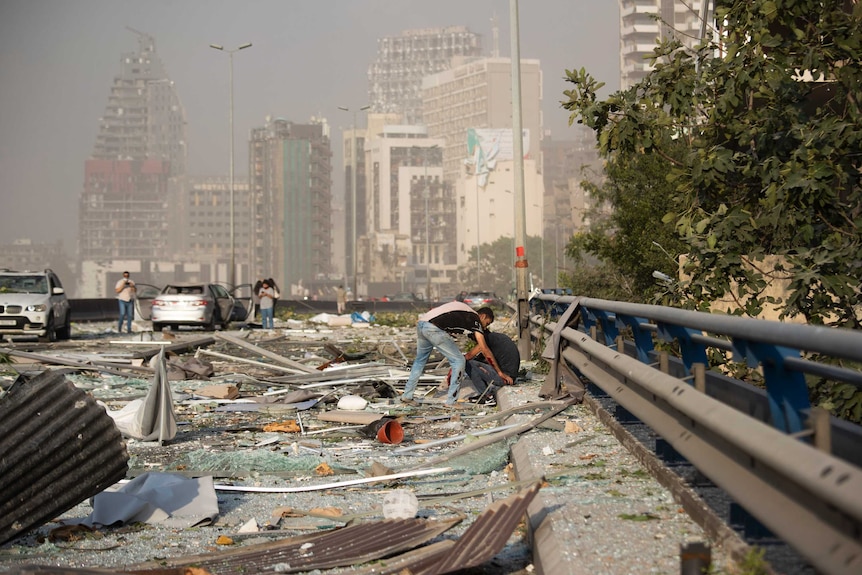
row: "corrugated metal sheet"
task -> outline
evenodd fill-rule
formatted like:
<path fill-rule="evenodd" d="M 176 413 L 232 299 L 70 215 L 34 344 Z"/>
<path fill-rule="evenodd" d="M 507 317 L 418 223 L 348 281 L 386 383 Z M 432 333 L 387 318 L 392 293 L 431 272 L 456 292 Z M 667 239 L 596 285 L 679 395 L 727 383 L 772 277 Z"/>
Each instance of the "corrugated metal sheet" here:
<path fill-rule="evenodd" d="M 121 435 L 113 421 L 91 396 L 78 389 L 59 372 L 46 371 L 30 380 L 19 379 L 0 400 L 0 544 L 44 523 L 124 478 L 128 467 L 128 455 Z"/>
<path fill-rule="evenodd" d="M 8 575 L 106 575 L 114 573 L 119 575 L 123 575 L 126 572 L 118 572 L 105 569 L 87 568 L 78 568 L 47 566 L 32 565 L 13 568 Z M 210 575 L 204 569 L 188 568 L 165 569 L 158 575 Z"/>
<path fill-rule="evenodd" d="M 400 520 L 392 519 L 369 523 L 360 523 L 322 533 L 230 550 L 214 554 L 177 558 L 159 563 L 169 567 L 194 566 L 203 568 L 216 575 L 247 575 L 251 573 L 294 573 L 354 565 L 402 552 L 427 542 L 459 523 L 460 519 L 437 521 L 413 518 Z M 161 569 L 148 569 L 144 565 L 129 572 L 163 575 Z"/>
<path fill-rule="evenodd" d="M 502 500 L 496 501 L 478 517 L 458 540 L 453 548 L 441 556 L 439 560 L 423 569 L 411 567 L 410 571 L 418 575 L 440 575 L 484 564 L 489 561 L 504 548 L 506 543 L 518 524 L 525 516 L 527 508 L 541 487 L 542 481 L 537 481 L 530 486 Z"/>
<path fill-rule="evenodd" d="M 474 522 L 457 541 L 444 540 L 415 549 L 459 523 L 459 519 L 443 522 L 420 519 L 390 520 L 358 524 L 323 533 L 212 554 L 174 559 L 162 563 L 167 567 L 148 569 L 146 565 L 130 568 L 129 572 L 151 575 L 169 575 L 179 566 L 199 566 L 217 575 L 260 573 L 295 573 L 357 565 L 371 561 L 375 564 L 362 568 L 355 568 L 352 572 L 363 575 L 410 573 L 416 575 L 441 575 L 484 564 L 502 550 L 541 486 L 541 481 L 536 481 L 526 488 L 489 506 Z"/>

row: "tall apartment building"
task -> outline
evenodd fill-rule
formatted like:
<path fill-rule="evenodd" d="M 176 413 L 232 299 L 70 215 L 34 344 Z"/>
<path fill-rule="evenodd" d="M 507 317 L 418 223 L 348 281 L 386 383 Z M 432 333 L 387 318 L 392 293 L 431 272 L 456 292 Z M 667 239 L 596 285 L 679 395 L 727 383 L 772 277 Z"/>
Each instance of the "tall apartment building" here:
<path fill-rule="evenodd" d="M 648 59 L 659 40 L 675 38 L 687 46 L 692 47 L 699 43 L 701 34 L 701 11 L 706 0 L 620 0 L 620 59 L 621 89 L 625 90 L 636 84 L 650 72 L 652 68 Z"/>
<path fill-rule="evenodd" d="M 511 58 L 482 58 L 467 62 L 425 78 L 422 85 L 424 122 L 431 136 L 446 140 L 443 160 L 444 178 L 452 183 L 463 171 L 463 163 L 468 157 L 468 130 L 512 128 L 512 105 Z M 522 126 L 527 132 L 529 141 L 525 142 L 524 155 L 535 158 L 539 156 L 542 132 L 542 74 L 539 60 L 521 60 L 521 88 Z"/>
<path fill-rule="evenodd" d="M 80 262 L 106 262 L 124 260 L 151 260 L 161 258 L 169 251 L 170 217 L 182 190 L 182 180 L 186 167 L 185 115 L 173 82 L 168 77 L 156 52 L 154 38 L 137 31 L 139 44 L 139 51 L 122 54 L 120 72 L 114 79 L 91 157 L 85 162 L 84 187 L 79 203 L 79 226 L 78 253 Z"/>
<path fill-rule="evenodd" d="M 188 260 L 218 264 L 224 263 L 233 248 L 235 256 L 237 283 L 253 283 L 251 264 L 253 257 L 250 223 L 251 219 L 251 204 L 249 200 L 248 181 L 244 178 L 235 178 L 233 206 L 234 236 L 232 246 L 230 232 L 231 208 L 230 180 L 229 176 L 188 176 L 184 207 L 178 210 L 180 236 L 175 244 Z"/>
<path fill-rule="evenodd" d="M 424 77 L 450 68 L 455 60 L 464 57 L 479 57 L 481 53 L 481 36 L 464 27 L 451 27 L 407 30 L 396 36 L 378 39 L 377 58 L 368 68 L 369 88 L 369 101 L 373 113 L 400 113 L 405 124 L 423 124 L 422 81 Z"/>
<path fill-rule="evenodd" d="M 454 275 L 455 253 L 454 223 L 455 203 L 451 188 L 442 181 L 442 140 L 429 138 L 425 126 L 387 125 L 370 141 L 366 150 L 367 186 L 366 235 L 360 239 L 358 258 L 360 277 L 360 293 L 375 296 L 400 291 L 432 292 L 432 297 L 440 291 L 433 286 L 448 282 L 448 276 Z"/>
<path fill-rule="evenodd" d="M 249 184 L 254 273 L 259 277 L 273 277 L 286 295 L 300 296 L 316 282 L 330 273 L 332 252 L 331 219 L 331 160 L 332 154 L 328 124 L 323 120 L 313 118 L 310 124 L 298 124 L 282 119 L 268 119 L 265 126 L 252 129 L 250 141 Z"/>

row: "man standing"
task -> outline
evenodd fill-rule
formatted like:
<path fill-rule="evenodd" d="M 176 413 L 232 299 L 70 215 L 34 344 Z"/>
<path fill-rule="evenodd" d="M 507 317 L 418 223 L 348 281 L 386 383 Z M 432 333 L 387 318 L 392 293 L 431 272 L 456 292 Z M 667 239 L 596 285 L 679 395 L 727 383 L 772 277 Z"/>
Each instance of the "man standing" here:
<path fill-rule="evenodd" d="M 134 298 L 136 291 L 135 283 L 130 278 L 130 273 L 124 270 L 123 277 L 115 284 L 115 290 L 119 305 L 119 311 L 118 332 L 122 333 L 123 324 L 125 318 L 127 325 L 127 332 L 132 333 L 132 324 L 134 313 Z"/>
<path fill-rule="evenodd" d="M 459 387 L 459 380 L 465 368 L 466 360 L 455 341 L 449 335 L 458 333 L 471 334 L 475 337 L 477 351 L 471 357 L 481 353 L 490 360 L 491 365 L 497 365 L 492 352 L 488 347 L 484 335 L 484 329 L 494 321 L 493 311 L 489 308 L 483 308 L 478 312 L 462 302 L 448 302 L 432 309 L 420 316 L 417 325 L 417 352 L 401 401 L 407 403 L 412 402 L 415 389 L 433 349 L 437 349 L 449 362 L 451 367 L 446 405 L 454 405 L 458 397 Z M 507 375 L 499 371 L 500 378 L 508 384 L 512 383 L 512 379 Z"/>
<path fill-rule="evenodd" d="M 274 329 L 274 307 L 276 298 L 274 289 L 271 285 L 269 280 L 263 280 L 261 288 L 259 292 L 260 306 L 262 325 L 262 329 Z"/>
<path fill-rule="evenodd" d="M 343 286 L 339 285 L 336 289 L 337 313 L 340 315 L 344 313 L 346 305 L 346 292 Z"/>

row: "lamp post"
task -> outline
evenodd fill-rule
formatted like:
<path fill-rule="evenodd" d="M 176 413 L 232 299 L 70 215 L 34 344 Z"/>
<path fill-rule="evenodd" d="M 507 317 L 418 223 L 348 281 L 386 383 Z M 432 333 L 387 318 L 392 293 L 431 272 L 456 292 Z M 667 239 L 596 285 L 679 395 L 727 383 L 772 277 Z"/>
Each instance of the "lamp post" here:
<path fill-rule="evenodd" d="M 425 206 L 425 217 L 426 263 L 426 298 L 431 302 L 431 287 L 430 264 L 430 238 L 429 215 L 429 208 L 430 188 L 428 180 L 427 149 L 424 158 L 424 180 L 425 188 L 424 192 Z"/>
<path fill-rule="evenodd" d="M 229 206 L 230 220 L 229 226 L 230 244 L 230 270 L 229 274 L 231 287 L 236 288 L 235 244 L 235 210 L 234 187 L 234 125 L 233 114 L 234 110 L 233 93 L 233 54 L 238 51 L 251 47 L 252 43 L 249 42 L 241 45 L 231 50 L 226 50 L 222 45 L 214 44 L 210 44 L 211 48 L 228 53 L 229 59 L 229 120 L 230 144 Z"/>
<path fill-rule="evenodd" d="M 480 227 L 480 222 L 479 179 L 478 168 L 475 173 L 476 187 L 476 213 L 477 225 L 476 229 L 477 241 L 477 284 L 476 289 L 480 291 L 482 287 L 481 280 L 481 257 L 480 252 L 481 248 Z"/>
<path fill-rule="evenodd" d="M 351 155 L 352 159 L 351 180 L 351 222 L 352 248 L 351 263 L 353 279 L 352 287 L 353 291 L 353 297 L 358 299 L 357 282 L 358 271 L 357 260 L 357 245 L 358 241 L 357 228 L 357 180 L 356 176 L 358 165 L 358 156 L 356 148 L 356 138 L 357 112 L 369 110 L 371 105 L 366 105 L 352 111 L 353 117 L 353 123 L 351 131 Z M 349 107 L 337 106 L 339 110 L 349 112 L 351 111 Z"/>

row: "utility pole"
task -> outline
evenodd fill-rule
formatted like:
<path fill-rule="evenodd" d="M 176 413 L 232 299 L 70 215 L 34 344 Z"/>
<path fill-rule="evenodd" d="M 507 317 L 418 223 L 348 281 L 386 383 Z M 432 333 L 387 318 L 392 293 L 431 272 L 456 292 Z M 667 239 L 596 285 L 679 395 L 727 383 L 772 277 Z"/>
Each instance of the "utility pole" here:
<path fill-rule="evenodd" d="M 515 229 L 515 268 L 517 272 L 517 313 L 519 333 L 518 346 L 521 358 L 528 360 L 531 356 L 531 349 L 527 285 L 527 274 L 528 262 L 525 249 L 526 237 L 526 208 L 524 182 L 523 151 L 523 135 L 522 120 L 519 31 L 518 0 L 510 0 L 510 20 L 512 87 L 513 117 L 513 135 L 514 157 L 516 222 Z"/>

